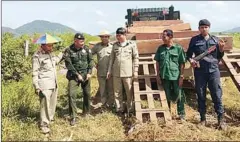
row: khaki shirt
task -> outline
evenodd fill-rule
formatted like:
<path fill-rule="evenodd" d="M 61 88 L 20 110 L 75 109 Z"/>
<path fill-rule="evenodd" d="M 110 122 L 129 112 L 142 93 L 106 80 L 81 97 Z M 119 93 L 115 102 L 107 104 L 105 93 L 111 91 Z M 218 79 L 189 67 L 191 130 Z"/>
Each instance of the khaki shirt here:
<path fill-rule="evenodd" d="M 135 42 L 127 40 L 127 44 L 125 46 L 121 46 L 119 42 L 114 43 L 110 58 L 108 71 L 114 76 L 119 77 L 132 77 L 133 75 L 133 71 L 138 72 L 139 62 L 138 57 L 139 59 L 139 56 L 137 46 Z"/>
<path fill-rule="evenodd" d="M 32 66 L 33 64 L 33 84 L 35 88 L 36 89 L 45 90 L 49 89 L 53 89 L 57 87 L 57 80 L 56 65 L 61 59 L 63 55 L 61 52 L 58 56 L 55 56 L 51 54 L 46 54 L 42 51 L 43 52 L 39 51 L 33 55 Z"/>
<path fill-rule="evenodd" d="M 114 44 L 110 43 L 106 46 L 104 46 L 101 42 L 97 44 L 92 48 L 92 55 L 97 54 L 97 61 L 98 59 L 97 68 L 97 75 L 100 76 L 105 77 L 107 74 L 108 69 L 109 65 L 110 56 L 112 49 L 113 45 Z"/>

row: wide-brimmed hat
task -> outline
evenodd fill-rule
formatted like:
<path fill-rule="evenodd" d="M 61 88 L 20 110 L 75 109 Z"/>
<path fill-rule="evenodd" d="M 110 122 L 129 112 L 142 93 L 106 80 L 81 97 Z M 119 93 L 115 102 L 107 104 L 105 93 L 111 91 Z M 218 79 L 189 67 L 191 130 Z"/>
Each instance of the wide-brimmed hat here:
<path fill-rule="evenodd" d="M 111 34 L 106 30 L 104 30 L 100 32 L 98 36 L 110 36 Z"/>

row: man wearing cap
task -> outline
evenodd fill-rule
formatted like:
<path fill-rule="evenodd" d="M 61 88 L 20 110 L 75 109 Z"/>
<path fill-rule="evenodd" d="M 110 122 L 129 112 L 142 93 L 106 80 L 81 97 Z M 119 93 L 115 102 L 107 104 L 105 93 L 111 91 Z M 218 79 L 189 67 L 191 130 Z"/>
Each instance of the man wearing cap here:
<path fill-rule="evenodd" d="M 107 79 L 107 74 L 109 63 L 110 56 L 112 49 L 113 44 L 111 43 L 109 43 L 110 33 L 107 31 L 103 31 L 99 34 L 99 38 L 100 36 L 102 42 L 96 44 L 92 49 L 92 55 L 97 54 L 97 61 L 98 59 L 97 68 L 97 73 L 99 85 L 101 100 L 101 101 L 103 108 L 112 107 L 113 105 L 113 83 L 112 78 Z"/>
<path fill-rule="evenodd" d="M 189 47 L 187 53 L 187 59 L 191 64 L 194 69 L 195 82 L 195 86 L 198 98 L 198 110 L 200 114 L 201 120 L 200 124 L 205 125 L 206 125 L 206 88 L 208 85 L 214 106 L 216 114 L 217 112 L 218 122 L 218 128 L 223 129 L 225 128 L 225 125 L 223 119 L 224 110 L 222 102 L 222 90 L 220 82 L 220 73 L 219 69 L 218 64 L 221 58 L 223 57 L 224 53 L 223 49 L 225 44 L 224 41 L 220 40 L 216 37 L 212 35 L 209 34 L 210 22 L 206 19 L 204 19 L 199 21 L 199 28 L 200 34 L 196 36 L 192 37 L 191 42 L 190 40 Z M 193 53 L 197 56 L 205 51 L 210 47 L 211 47 L 216 45 L 216 49 L 201 60 L 200 59 L 199 63 L 195 61 L 192 57 Z"/>
<path fill-rule="evenodd" d="M 132 81 L 132 77 L 133 77 L 137 78 L 138 74 L 138 66 L 139 68 L 138 59 L 139 58 L 137 46 L 135 42 L 127 40 L 126 37 L 126 29 L 121 27 L 117 29 L 116 34 L 117 42 L 113 44 L 113 48 L 111 53 L 110 58 L 107 77 L 110 78 L 110 75 L 114 76 L 113 77 L 113 82 L 115 99 L 116 111 L 118 113 L 124 113 L 123 102 L 123 89 L 126 94 L 127 102 L 127 112 L 129 115 L 129 112 L 133 112 L 134 109 L 132 104 L 133 98 Z"/>
<path fill-rule="evenodd" d="M 70 124 L 72 126 L 76 124 L 77 108 L 76 101 L 78 92 L 80 88 L 80 84 L 82 89 L 83 95 L 83 114 L 85 115 L 90 113 L 90 80 L 92 72 L 93 62 L 91 50 L 85 45 L 84 46 L 84 41 L 85 39 L 82 33 L 76 33 L 74 37 L 74 42 L 70 47 L 65 50 L 65 63 L 67 70 L 68 68 L 67 76 L 66 76 L 69 81 L 68 86 L 69 106 L 69 111 L 71 119 Z"/>
<path fill-rule="evenodd" d="M 173 41 L 173 31 L 169 29 L 165 29 L 167 30 L 164 30 L 162 36 L 163 44 L 159 46 L 154 58 L 155 61 L 156 59 L 157 65 L 157 75 L 160 75 L 160 78 L 164 88 L 169 108 L 170 110 L 171 108 L 171 101 L 176 102 L 177 102 L 177 111 L 180 119 L 183 120 L 185 119 L 185 111 L 184 107 L 185 97 L 182 89 L 181 89 L 183 82 L 183 78 L 185 63 L 186 62 L 185 55 L 183 48 L 178 44 L 174 44 Z"/>
<path fill-rule="evenodd" d="M 47 44 L 41 44 L 41 48 L 34 54 L 32 59 L 33 71 L 33 83 L 35 90 L 36 94 L 39 96 L 40 100 L 40 129 L 41 129 L 43 133 L 49 133 L 50 131 L 49 125 L 52 120 L 53 122 L 57 101 L 57 94 L 58 90 L 57 80 L 56 65 L 62 58 L 63 53 L 61 53 L 57 56 L 53 55 L 52 53 L 53 43 L 49 43 Z"/>

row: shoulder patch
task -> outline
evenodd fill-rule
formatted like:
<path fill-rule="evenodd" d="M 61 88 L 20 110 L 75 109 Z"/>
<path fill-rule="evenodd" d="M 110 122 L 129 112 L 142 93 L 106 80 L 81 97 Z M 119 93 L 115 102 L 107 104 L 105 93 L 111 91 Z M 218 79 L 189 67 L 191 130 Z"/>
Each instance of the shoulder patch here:
<path fill-rule="evenodd" d="M 33 57 L 39 57 L 39 55 L 41 52 L 39 50 L 37 51 L 33 54 Z"/>
<path fill-rule="evenodd" d="M 118 43 L 118 41 L 117 41 L 113 43 L 113 45 L 117 45 Z"/>
<path fill-rule="evenodd" d="M 211 35 L 211 36 L 215 43 L 216 42 L 217 43 L 219 39 L 219 38 L 214 35 Z"/>

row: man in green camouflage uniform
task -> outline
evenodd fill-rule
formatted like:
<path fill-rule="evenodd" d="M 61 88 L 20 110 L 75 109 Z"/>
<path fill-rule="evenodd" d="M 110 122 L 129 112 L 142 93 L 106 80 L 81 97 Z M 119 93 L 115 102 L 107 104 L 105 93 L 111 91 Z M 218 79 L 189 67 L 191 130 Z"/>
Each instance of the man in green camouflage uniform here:
<path fill-rule="evenodd" d="M 138 66 L 139 68 L 138 59 L 139 58 L 137 46 L 135 42 L 127 40 L 126 37 L 126 29 L 124 28 L 118 28 L 116 32 L 116 37 L 118 41 L 113 46 L 113 48 L 110 57 L 108 72 L 108 77 L 109 79 L 111 74 L 113 77 L 114 94 L 115 98 L 116 112 L 121 114 L 125 112 L 123 104 L 123 95 L 124 91 L 126 93 L 127 103 L 127 113 L 132 112 L 134 111 L 133 104 L 133 96 L 132 81 L 132 77 L 133 77 L 137 78 L 138 74 Z"/>
<path fill-rule="evenodd" d="M 69 81 L 68 87 L 69 105 L 69 111 L 71 119 L 70 125 L 74 126 L 76 122 L 77 108 L 76 102 L 78 90 L 80 85 L 81 85 L 82 90 L 83 94 L 83 114 L 85 115 L 90 113 L 90 96 L 91 98 L 90 91 L 91 93 L 90 86 L 90 80 L 92 72 L 93 62 L 91 50 L 84 44 L 85 37 L 80 33 L 76 33 L 74 37 L 74 43 L 70 47 L 65 50 L 65 64 L 68 70 L 67 75 L 68 76 L 66 76 Z"/>
<path fill-rule="evenodd" d="M 173 39 L 173 31 L 169 29 L 163 31 L 162 39 L 164 43 L 164 44 L 159 47 L 156 53 L 154 58 L 157 62 L 157 66 L 158 76 L 160 73 L 160 78 L 161 78 L 166 95 L 167 100 L 169 108 L 171 108 L 170 105 L 171 101 L 177 102 L 177 109 L 180 120 L 184 120 L 185 116 L 184 104 L 185 98 L 184 93 L 181 88 L 182 86 L 183 80 L 183 76 L 186 59 L 185 58 L 185 54 L 182 47 L 181 46 L 177 44 L 173 44 L 172 37 Z"/>
<path fill-rule="evenodd" d="M 107 79 L 107 74 L 109 63 L 110 56 L 112 49 L 113 44 L 111 43 L 109 43 L 110 33 L 107 31 L 102 31 L 99 35 L 101 39 L 102 42 L 96 44 L 92 49 L 92 55 L 97 54 L 97 74 L 99 85 L 101 99 L 101 103 L 103 107 L 103 108 L 108 107 L 112 107 L 113 105 L 113 83 L 112 78 Z"/>
<path fill-rule="evenodd" d="M 63 54 L 61 53 L 57 56 L 56 56 L 51 53 L 53 45 L 54 44 L 50 43 L 48 44 L 43 44 L 41 45 L 41 49 L 34 54 L 32 59 L 33 67 L 33 83 L 35 90 L 36 94 L 39 96 L 40 100 L 40 127 L 43 133 L 48 133 L 50 132 L 49 125 L 51 121 L 53 121 L 56 108 L 57 100 L 57 95 L 58 89 L 57 80 L 56 65 L 61 59 Z"/>

